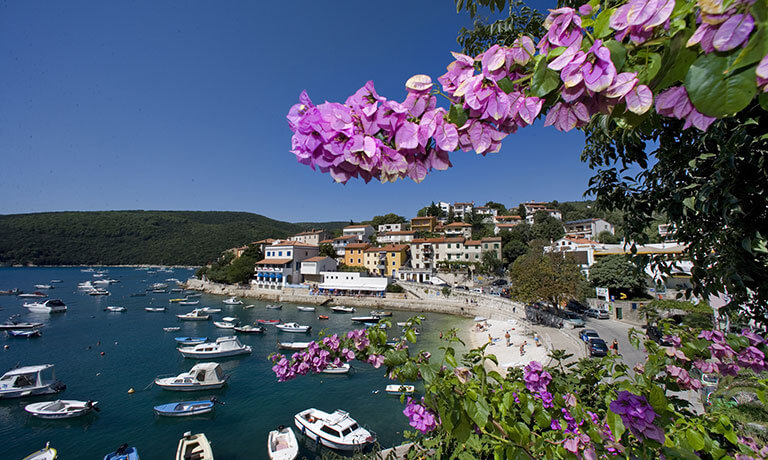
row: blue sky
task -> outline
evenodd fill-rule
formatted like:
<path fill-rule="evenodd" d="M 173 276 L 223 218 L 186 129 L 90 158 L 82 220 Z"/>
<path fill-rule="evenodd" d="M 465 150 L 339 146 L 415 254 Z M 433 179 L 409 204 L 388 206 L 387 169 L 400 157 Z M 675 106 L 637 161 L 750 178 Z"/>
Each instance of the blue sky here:
<path fill-rule="evenodd" d="M 249 1 L 204 1 L 68 2 L 5 2 L 0 7 L 0 213 L 82 210 L 140 209 L 248 211 L 287 221 L 360 220 L 390 211 L 410 217 L 429 201 L 498 201 L 510 206 L 526 200 L 579 200 L 592 173 L 579 159 L 584 137 L 579 133 L 561 134 L 541 122 L 505 139 L 501 152 L 482 157 L 472 153 L 454 152 L 452 170 L 430 174 L 420 185 L 407 180 L 392 184 L 351 182 L 346 185 L 335 184 L 330 177 L 298 164 L 290 151 L 290 133 L 284 116 L 304 88 L 316 103 L 343 100 L 370 79 L 381 95 L 402 101 L 405 80 L 416 72 L 438 77 L 452 59 L 458 28 L 471 24 L 467 14 L 456 15 L 453 0 L 368 2 L 330 1 L 259 2 Z M 543 2 L 534 5 L 545 9 L 555 4 Z"/>

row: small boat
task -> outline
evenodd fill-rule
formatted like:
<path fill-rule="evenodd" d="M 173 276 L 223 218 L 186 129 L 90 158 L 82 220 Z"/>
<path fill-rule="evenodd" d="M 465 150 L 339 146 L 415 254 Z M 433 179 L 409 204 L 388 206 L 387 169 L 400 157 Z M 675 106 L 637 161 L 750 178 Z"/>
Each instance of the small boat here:
<path fill-rule="evenodd" d="M 297 308 L 298 311 L 307 312 L 314 312 L 316 311 L 316 307 L 299 306 Z"/>
<path fill-rule="evenodd" d="M 46 443 L 46 447 L 30 454 L 21 460 L 57 460 L 57 450 L 49 446 L 49 443 Z"/>
<path fill-rule="evenodd" d="M 237 322 L 239 321 L 238 318 L 229 316 L 226 316 L 222 318 L 222 321 L 229 322 Z"/>
<path fill-rule="evenodd" d="M 92 273 L 96 270 L 94 268 L 90 267 L 89 267 L 85 269 L 81 269 L 80 271 L 86 273 Z"/>
<path fill-rule="evenodd" d="M 60 283 L 64 282 L 60 279 L 54 279 L 49 282 L 56 284 L 56 283 Z"/>
<path fill-rule="evenodd" d="M 159 376 L 153 381 L 156 385 L 166 390 L 175 391 L 186 391 L 209 390 L 222 388 L 226 384 L 228 377 L 223 371 L 220 365 L 217 363 L 208 362 L 210 363 L 199 363 L 194 366 L 187 372 L 182 373 L 176 376 Z"/>
<path fill-rule="evenodd" d="M 198 300 L 186 300 L 178 302 L 179 305 L 197 305 L 201 302 Z"/>
<path fill-rule="evenodd" d="M 177 326 L 173 327 L 165 327 L 164 326 L 163 331 L 168 332 L 175 332 L 180 330 L 181 328 Z"/>
<path fill-rule="evenodd" d="M 264 333 L 265 331 L 264 327 L 258 326 L 244 325 L 242 326 L 236 326 L 235 325 L 234 330 L 239 333 L 251 334 L 260 333 Z"/>
<path fill-rule="evenodd" d="M 176 315 L 180 320 L 187 321 L 207 321 L 210 319 L 210 315 L 207 314 L 200 309 L 196 309 L 188 313 L 180 315 Z"/>
<path fill-rule="evenodd" d="M 24 410 L 34 416 L 43 419 L 63 419 L 76 417 L 85 415 L 93 411 L 98 411 L 98 402 L 94 401 L 60 400 L 29 404 L 25 406 Z"/>
<path fill-rule="evenodd" d="M 488 320 L 486 317 L 479 316 L 475 316 L 473 320 L 475 322 L 484 322 Z"/>
<path fill-rule="evenodd" d="M 183 292 L 183 289 L 181 288 L 172 288 L 171 290 L 170 288 L 170 292 L 175 292 L 173 293 L 179 292 Z"/>
<path fill-rule="evenodd" d="M 160 293 L 164 294 L 169 292 L 168 291 L 164 289 L 155 289 L 151 290 L 152 293 L 156 293 L 160 294 Z"/>
<path fill-rule="evenodd" d="M 183 294 L 189 299 L 190 298 L 199 298 L 203 295 L 200 293 L 187 293 Z"/>
<path fill-rule="evenodd" d="M 223 310 L 219 308 L 205 307 L 204 307 L 200 309 L 200 310 L 207 314 L 221 313 L 222 311 Z"/>
<path fill-rule="evenodd" d="M 235 327 L 235 323 L 231 322 L 219 321 L 214 321 L 213 324 L 215 327 L 223 329 L 234 329 Z"/>
<path fill-rule="evenodd" d="M 343 363 L 339 366 L 335 366 L 337 365 L 330 364 L 324 369 L 320 372 L 327 374 L 346 374 L 350 372 L 351 368 L 350 363 Z"/>
<path fill-rule="evenodd" d="M 162 283 L 154 283 L 148 288 L 147 289 L 148 291 L 159 290 L 164 290 L 168 288 L 168 284 Z"/>
<path fill-rule="evenodd" d="M 278 320 L 272 320 L 262 319 L 258 319 L 255 321 L 261 324 L 278 324 L 281 322 Z"/>
<path fill-rule="evenodd" d="M 166 311 L 166 307 L 145 307 L 145 311 L 150 312 L 164 312 Z"/>
<path fill-rule="evenodd" d="M 330 308 L 333 312 L 340 313 L 353 313 L 356 311 L 354 307 L 349 307 L 343 306 L 337 305 L 339 306 L 334 306 Z"/>
<path fill-rule="evenodd" d="M 40 337 L 43 333 L 38 329 L 26 329 L 22 330 L 6 330 L 7 335 L 10 337 L 25 338 Z"/>
<path fill-rule="evenodd" d="M 285 427 L 281 425 L 275 430 L 269 432 L 268 439 L 268 455 L 271 460 L 294 460 L 298 455 L 299 451 L 299 447 L 297 439 L 291 427 Z"/>
<path fill-rule="evenodd" d="M 207 340 L 207 337 L 176 337 L 174 340 L 180 345 L 195 345 L 203 343 Z"/>
<path fill-rule="evenodd" d="M 174 299 L 169 299 L 169 302 L 173 303 L 186 301 L 188 299 L 186 298 L 172 298 Z"/>
<path fill-rule="evenodd" d="M 383 317 L 390 317 L 392 316 L 392 312 L 390 311 L 381 311 L 375 310 L 370 312 L 372 316 Z"/>
<path fill-rule="evenodd" d="M 181 355 L 186 358 L 203 359 L 214 359 L 252 353 L 252 348 L 241 343 L 237 337 L 234 336 L 218 337 L 215 342 L 207 342 L 188 347 L 177 348 Z"/>
<path fill-rule="evenodd" d="M 311 342 L 279 342 L 278 340 L 277 345 L 279 349 L 288 350 L 292 350 L 299 351 L 308 348 Z"/>
<path fill-rule="evenodd" d="M 379 317 L 373 316 L 362 316 L 360 317 L 355 317 L 349 318 L 353 321 L 367 323 L 377 323 L 380 319 Z"/>
<path fill-rule="evenodd" d="M 175 459 L 178 460 L 213 460 L 213 455 L 210 443 L 203 433 L 192 435 L 191 432 L 185 432 L 183 437 L 179 442 Z"/>
<path fill-rule="evenodd" d="M 118 306 L 108 306 L 103 310 L 111 312 L 126 312 L 127 310 L 127 308 L 126 307 Z"/>
<path fill-rule="evenodd" d="M 88 293 L 89 295 L 94 296 L 106 296 L 110 295 L 110 292 L 105 289 L 101 288 L 92 288 Z"/>
<path fill-rule="evenodd" d="M 48 284 L 37 284 L 33 286 L 37 289 L 53 289 L 54 287 L 52 285 Z"/>
<path fill-rule="evenodd" d="M 414 385 L 401 385 L 393 384 L 385 386 L 385 391 L 389 394 L 393 394 L 398 395 L 402 394 L 411 395 L 414 393 L 415 389 Z"/>
<path fill-rule="evenodd" d="M 282 305 L 273 305 L 269 304 L 264 308 L 269 309 L 273 309 L 278 310 L 282 309 Z"/>
<path fill-rule="evenodd" d="M 209 400 L 189 401 L 159 405 L 153 408 L 155 413 L 160 416 L 178 417 L 199 415 L 209 413 L 213 411 L 218 400 L 214 397 Z"/>
<path fill-rule="evenodd" d="M 135 447 L 131 447 L 126 444 L 123 444 L 114 452 L 107 454 L 104 458 L 104 460 L 140 460 L 139 456 L 138 451 Z"/>
<path fill-rule="evenodd" d="M 406 327 L 411 325 L 414 324 L 409 321 L 406 322 L 397 322 L 396 325 L 400 327 Z"/>
<path fill-rule="evenodd" d="M 13 318 L 19 315 L 14 315 L 4 323 L 0 325 L 0 330 L 11 330 L 30 329 L 34 329 L 43 326 L 43 323 L 35 322 L 16 322 Z"/>
<path fill-rule="evenodd" d="M 16 398 L 57 393 L 65 389 L 67 387 L 55 378 L 54 364 L 45 364 L 44 365 L 26 366 L 13 369 L 5 373 L 0 379 L 0 399 Z"/>
<path fill-rule="evenodd" d="M 243 309 L 251 309 L 256 307 L 256 305 L 251 304 L 243 306 Z"/>
<path fill-rule="evenodd" d="M 77 287 L 79 288 L 77 289 L 89 290 L 94 288 L 95 287 L 92 283 L 91 281 L 87 281 L 79 283 L 78 283 Z"/>
<path fill-rule="evenodd" d="M 295 415 L 294 419 L 295 425 L 305 436 L 319 444 L 329 448 L 344 451 L 353 451 L 362 449 L 376 440 L 375 434 L 363 428 L 345 411 L 337 410 L 330 414 L 314 408 L 309 408 Z"/>
<path fill-rule="evenodd" d="M 297 323 L 285 323 L 281 324 L 277 324 L 274 326 L 284 332 L 303 333 L 307 333 L 311 330 L 311 326 L 300 325 Z"/>
<path fill-rule="evenodd" d="M 18 297 L 23 298 L 41 298 L 48 297 L 48 295 L 42 292 L 36 291 L 37 292 L 29 293 L 24 293 L 18 294 Z"/>
<path fill-rule="evenodd" d="M 24 303 L 23 307 L 28 309 L 30 312 L 45 313 L 61 313 L 66 312 L 67 308 L 65 304 L 59 299 L 49 299 L 43 302 Z"/>
<path fill-rule="evenodd" d="M 241 305 L 244 303 L 240 300 L 236 300 L 238 299 L 235 297 L 230 297 L 230 298 L 223 301 L 224 304 L 229 305 Z"/>
<path fill-rule="evenodd" d="M 329 318 L 329 316 L 325 315 L 319 315 L 318 318 L 318 320 L 328 320 Z"/>
<path fill-rule="evenodd" d="M 15 289 L 5 290 L 0 290 L 0 295 L 18 295 L 22 294 L 22 290 L 21 292 L 18 288 L 13 288 Z"/>

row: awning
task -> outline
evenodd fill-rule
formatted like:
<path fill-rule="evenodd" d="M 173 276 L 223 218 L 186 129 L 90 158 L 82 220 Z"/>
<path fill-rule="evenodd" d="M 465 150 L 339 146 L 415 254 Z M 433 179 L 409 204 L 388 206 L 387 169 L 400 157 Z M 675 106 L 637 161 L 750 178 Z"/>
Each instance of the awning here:
<path fill-rule="evenodd" d="M 289 258 L 285 259 L 264 259 L 260 261 L 257 262 L 256 265 L 284 265 L 284 264 L 292 262 L 293 259 Z"/>

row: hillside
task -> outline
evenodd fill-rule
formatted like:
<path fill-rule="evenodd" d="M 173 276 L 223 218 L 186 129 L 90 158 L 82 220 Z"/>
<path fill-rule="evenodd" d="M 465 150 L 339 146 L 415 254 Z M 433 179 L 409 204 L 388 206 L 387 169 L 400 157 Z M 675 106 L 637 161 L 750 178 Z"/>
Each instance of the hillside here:
<path fill-rule="evenodd" d="M 280 238 L 313 228 L 333 230 L 343 227 L 347 222 L 305 223 L 291 223 L 274 220 L 261 215 L 242 212 L 166 211 L 100 211 L 96 212 L 63 212 L 5 215 L 0 216 L 0 264 L 74 265 L 85 264 L 158 264 L 201 265 L 216 259 L 223 250 L 265 238 Z"/>

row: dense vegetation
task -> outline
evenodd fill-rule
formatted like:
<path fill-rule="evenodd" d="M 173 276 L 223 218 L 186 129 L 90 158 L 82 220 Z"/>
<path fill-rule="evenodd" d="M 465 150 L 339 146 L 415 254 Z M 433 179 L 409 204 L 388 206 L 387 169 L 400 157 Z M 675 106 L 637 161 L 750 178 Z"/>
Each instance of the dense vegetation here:
<path fill-rule="evenodd" d="M 345 226 L 344 222 L 312 223 L 291 223 L 274 220 L 257 214 L 237 212 L 164 211 L 102 211 L 96 212 L 65 212 L 9 215 L 0 216 L 0 264 L 75 265 L 86 264 L 162 264 L 201 265 L 217 259 L 225 249 L 246 244 L 260 239 L 284 237 L 313 228 L 333 230 Z"/>

